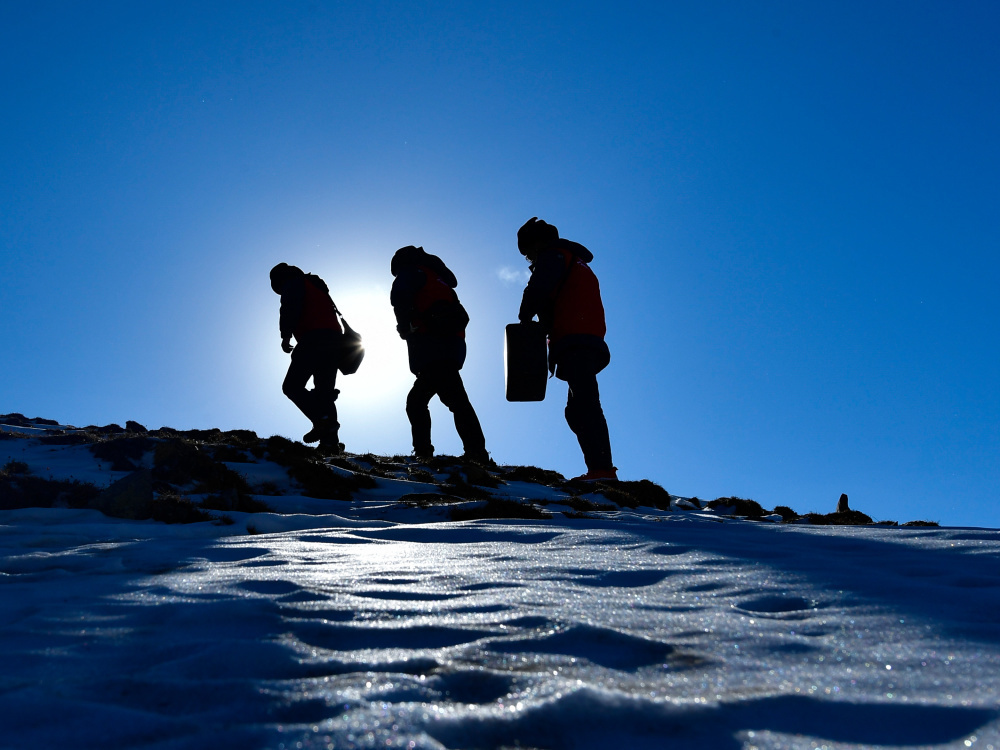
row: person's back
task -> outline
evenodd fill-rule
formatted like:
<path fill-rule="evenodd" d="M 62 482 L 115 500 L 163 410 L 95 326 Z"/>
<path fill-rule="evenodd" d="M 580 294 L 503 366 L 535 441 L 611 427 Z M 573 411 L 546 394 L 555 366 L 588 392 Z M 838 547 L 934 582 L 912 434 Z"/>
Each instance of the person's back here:
<path fill-rule="evenodd" d="M 407 341 L 410 371 L 415 375 L 432 364 L 443 362 L 453 363 L 460 370 L 466 358 L 465 327 L 468 319 L 455 291 L 458 284 L 456 277 L 440 258 L 414 246 L 407 246 L 397 251 L 392 260 L 390 270 L 394 277 L 390 297 L 397 322 L 397 333 Z"/>
<path fill-rule="evenodd" d="M 423 248 L 408 246 L 397 250 L 389 267 L 394 278 L 390 296 L 397 322 L 397 331 L 407 344 L 410 370 L 417 378 L 407 398 L 406 411 L 411 425 L 414 453 L 419 457 L 431 457 L 435 451 L 431 441 L 431 420 L 428 405 L 435 394 L 453 414 L 457 431 L 462 440 L 466 458 L 481 462 L 489 462 L 481 426 L 467 395 L 460 373 L 466 357 L 465 329 L 468 317 L 455 292 L 458 280 L 439 257 L 424 252 Z"/>

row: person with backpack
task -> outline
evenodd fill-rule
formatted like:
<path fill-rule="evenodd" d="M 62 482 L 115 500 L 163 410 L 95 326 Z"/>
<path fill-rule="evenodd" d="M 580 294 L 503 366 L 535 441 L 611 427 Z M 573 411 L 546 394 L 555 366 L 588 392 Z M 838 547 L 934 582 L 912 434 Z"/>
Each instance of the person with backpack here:
<path fill-rule="evenodd" d="M 281 297 L 279 325 L 282 351 L 291 354 L 291 361 L 281 391 L 312 421 L 312 429 L 302 437 L 305 443 L 319 442 L 319 450 L 340 455 L 345 447 L 339 441 L 336 401 L 339 391 L 335 388 L 343 334 L 336 308 L 327 285 L 320 277 L 285 263 L 279 263 L 270 270 L 271 289 Z M 311 377 L 315 386 L 311 391 L 305 387 Z M 291 340 L 294 336 L 296 344 L 292 347 Z"/>
<path fill-rule="evenodd" d="M 606 321 L 598 280 L 589 265 L 594 255 L 581 244 L 560 238 L 556 227 L 533 217 L 517 231 L 518 250 L 529 260 L 531 274 L 523 294 L 518 317 L 522 323 L 530 321 L 536 316 L 548 335 L 549 371 L 569 385 L 565 419 L 578 440 L 588 470 L 576 480 L 617 480 L 617 470 L 613 464 L 608 426 L 600 400 L 597 376 L 610 362 L 610 351 L 605 341 Z"/>
<path fill-rule="evenodd" d="M 399 249 L 392 258 L 390 269 L 394 279 L 389 296 L 397 322 L 397 333 L 407 342 L 409 369 L 417 377 L 406 399 L 406 411 L 411 427 L 414 455 L 422 460 L 433 456 L 429 402 L 436 395 L 453 414 L 456 429 L 462 441 L 465 459 L 482 464 L 490 463 L 480 422 L 466 392 L 460 373 L 466 357 L 465 331 L 469 318 L 455 291 L 458 282 L 454 274 L 437 256 L 426 253 L 422 247 L 408 246 Z"/>

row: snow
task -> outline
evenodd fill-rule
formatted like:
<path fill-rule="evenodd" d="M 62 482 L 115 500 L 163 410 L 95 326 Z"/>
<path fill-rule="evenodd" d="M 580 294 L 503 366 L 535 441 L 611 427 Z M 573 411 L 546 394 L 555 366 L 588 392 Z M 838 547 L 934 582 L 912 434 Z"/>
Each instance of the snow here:
<path fill-rule="evenodd" d="M 395 502 L 402 494 L 435 491 L 436 485 L 385 477 L 347 502 L 297 496 L 286 475 L 265 463 L 230 467 L 281 484 L 287 495 L 264 497 L 275 513 L 228 513 L 235 523 L 174 525 L 109 518 L 95 510 L 24 508 L 0 513 L 0 748 L 56 747 L 243 748 L 607 748 L 806 748 L 939 747 L 1000 749 L 1000 532 L 991 529 L 817 526 L 740 521 L 696 510 L 627 509 L 570 517 L 549 504 L 552 519 L 450 522 L 442 506 L 419 508 Z M 0 464 L 11 459 L 48 467 L 55 478 L 91 477 L 93 459 L 83 446 L 47 446 L 25 435 L 0 442 Z M 515 481 L 492 492 L 498 496 L 560 499 L 553 488 Z"/>

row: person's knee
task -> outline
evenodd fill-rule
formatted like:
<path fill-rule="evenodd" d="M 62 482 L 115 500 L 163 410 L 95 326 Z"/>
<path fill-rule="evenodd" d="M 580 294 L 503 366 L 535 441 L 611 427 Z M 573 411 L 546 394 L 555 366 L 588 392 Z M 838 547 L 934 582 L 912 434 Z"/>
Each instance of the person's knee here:
<path fill-rule="evenodd" d="M 449 409 L 452 413 L 455 413 L 471 409 L 471 404 L 465 391 L 444 391 L 439 394 L 439 398 L 444 406 Z"/>
<path fill-rule="evenodd" d="M 409 414 L 416 412 L 420 412 L 427 409 L 429 401 L 429 398 L 425 398 L 422 393 L 415 391 L 410 391 L 406 399 L 406 412 Z"/>
<path fill-rule="evenodd" d="M 304 388 L 295 381 L 286 378 L 282 384 L 282 391 L 285 396 L 289 398 L 294 398 L 294 396 L 302 391 Z"/>
<path fill-rule="evenodd" d="M 463 383 L 457 372 L 442 380 L 442 385 L 438 392 L 438 396 L 441 401 L 447 408 L 453 412 L 472 407 Z"/>

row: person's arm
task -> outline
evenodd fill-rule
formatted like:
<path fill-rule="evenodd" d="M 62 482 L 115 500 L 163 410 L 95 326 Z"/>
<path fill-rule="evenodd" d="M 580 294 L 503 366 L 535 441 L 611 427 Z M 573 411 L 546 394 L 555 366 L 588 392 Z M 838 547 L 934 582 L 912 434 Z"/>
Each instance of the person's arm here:
<path fill-rule="evenodd" d="M 282 342 L 282 349 L 287 353 L 291 352 L 292 348 L 290 341 L 303 313 L 305 301 L 305 278 L 289 280 L 281 294 L 279 325 Z"/>
<path fill-rule="evenodd" d="M 396 329 L 401 339 L 407 339 L 412 331 L 411 326 L 416 298 L 418 292 L 424 280 L 423 272 L 415 268 L 402 270 L 395 278 L 391 288 L 390 297 L 397 323 Z"/>
<path fill-rule="evenodd" d="M 520 322 L 528 322 L 536 315 L 544 324 L 550 316 L 554 299 L 566 273 L 566 267 L 563 255 L 558 252 L 542 252 L 531 268 L 531 275 L 523 294 L 518 317 Z"/>

